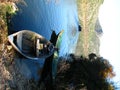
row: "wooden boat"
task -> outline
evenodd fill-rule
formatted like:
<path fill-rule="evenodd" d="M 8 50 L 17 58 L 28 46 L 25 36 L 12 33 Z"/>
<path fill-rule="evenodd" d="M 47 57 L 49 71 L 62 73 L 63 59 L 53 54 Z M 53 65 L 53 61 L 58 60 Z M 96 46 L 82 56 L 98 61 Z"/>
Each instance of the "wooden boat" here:
<path fill-rule="evenodd" d="M 54 48 L 55 48 L 53 44 L 42 36 L 34 32 L 27 30 L 23 30 L 18 32 L 17 32 L 8 36 L 8 39 L 9 41 L 16 50 L 25 57 L 31 59 L 47 58 L 48 57 L 54 53 Z"/>

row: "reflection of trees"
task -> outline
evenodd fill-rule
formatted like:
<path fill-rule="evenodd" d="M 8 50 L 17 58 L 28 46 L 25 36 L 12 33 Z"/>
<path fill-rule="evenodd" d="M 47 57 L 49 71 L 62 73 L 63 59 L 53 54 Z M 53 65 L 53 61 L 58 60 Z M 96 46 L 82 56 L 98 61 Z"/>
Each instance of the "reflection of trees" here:
<path fill-rule="evenodd" d="M 77 0 L 78 12 L 79 21 L 81 25 L 82 29 L 79 36 L 78 43 L 76 49 L 76 54 L 78 55 L 82 55 L 86 56 L 91 53 L 93 52 L 97 54 L 99 54 L 99 39 L 96 34 L 95 31 L 95 27 L 96 21 L 98 17 L 98 13 L 100 5 L 102 4 L 104 0 Z"/>
<path fill-rule="evenodd" d="M 113 71 L 113 67 L 111 65 L 107 60 L 100 57 L 95 56 L 97 57 L 90 60 L 86 58 L 80 57 L 75 57 L 73 58 L 73 62 L 61 61 L 59 64 L 58 71 L 56 79 L 57 84 L 60 85 L 57 87 L 61 88 L 60 87 L 64 88 L 68 88 L 72 87 L 69 85 L 72 85 L 75 89 L 76 90 L 80 89 L 81 88 L 86 87 L 87 89 L 88 90 L 114 90 L 114 85 L 108 81 L 108 79 L 113 77 L 115 75 Z M 61 90 L 59 89 L 58 89 L 56 90 Z"/>

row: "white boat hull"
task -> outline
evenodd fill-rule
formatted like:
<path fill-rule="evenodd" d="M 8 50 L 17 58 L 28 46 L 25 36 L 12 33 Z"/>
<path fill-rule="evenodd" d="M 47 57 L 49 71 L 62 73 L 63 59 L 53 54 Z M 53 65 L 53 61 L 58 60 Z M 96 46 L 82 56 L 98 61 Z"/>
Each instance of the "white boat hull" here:
<path fill-rule="evenodd" d="M 8 36 L 8 39 L 9 41 L 16 50 L 25 57 L 31 59 L 47 58 L 48 57 L 54 53 L 54 47 L 51 42 L 46 39 L 42 36 L 34 32 L 27 30 L 23 30 L 18 32 L 17 32 Z M 50 49 L 49 51 L 44 50 L 45 45 L 49 45 L 50 46 L 49 50 Z"/>

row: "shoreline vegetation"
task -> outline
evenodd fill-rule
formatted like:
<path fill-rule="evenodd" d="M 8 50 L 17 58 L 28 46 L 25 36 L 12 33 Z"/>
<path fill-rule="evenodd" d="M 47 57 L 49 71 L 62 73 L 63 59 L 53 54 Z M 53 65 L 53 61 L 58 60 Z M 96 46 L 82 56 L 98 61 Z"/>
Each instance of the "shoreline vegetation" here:
<path fill-rule="evenodd" d="M 56 84 L 57 82 L 56 87 L 57 89 L 54 90 L 70 90 L 72 87 L 72 90 L 115 90 L 116 87 L 114 86 L 113 82 L 110 82 L 109 79 L 115 76 L 115 72 L 114 74 L 112 66 L 108 61 L 109 60 L 107 60 L 102 57 L 96 56 L 96 55 L 92 53 L 87 57 L 89 58 L 82 57 L 82 56 L 77 57 L 72 54 L 70 56 L 72 60 L 72 62 L 68 60 L 61 60 L 58 65 L 57 74 L 55 82 Z"/>
<path fill-rule="evenodd" d="M 88 33 L 85 34 L 85 32 L 82 35 L 82 40 L 85 46 L 82 50 L 82 51 L 86 53 L 82 56 L 84 57 L 80 56 L 83 54 L 78 54 L 76 57 L 74 54 L 70 54 L 70 58 L 69 58 L 66 60 L 65 58 L 61 58 L 60 62 L 58 64 L 57 70 L 57 74 L 55 78 L 55 80 L 51 81 L 46 76 L 46 80 L 38 86 L 38 83 L 31 79 L 29 80 L 27 79 L 20 73 L 19 68 L 18 68 L 14 59 L 14 57 L 16 54 L 17 53 L 13 48 L 8 42 L 7 38 L 8 34 L 8 23 L 11 21 L 9 21 L 12 17 L 12 15 L 16 14 L 16 11 L 19 11 L 15 5 L 15 3 L 19 3 L 21 2 L 25 4 L 26 3 L 22 0 L 11 0 L 3 1 L 5 0 L 0 0 L 0 90 L 51 90 L 49 87 L 49 84 L 52 85 L 52 89 L 54 88 L 54 90 L 115 90 L 116 87 L 115 87 L 114 83 L 109 81 L 109 79 L 116 75 L 115 74 L 113 71 L 113 68 L 111 64 L 105 59 L 95 54 L 90 50 L 90 52 L 89 51 L 90 48 L 87 50 L 83 50 L 87 45 L 85 44 L 89 41 L 85 41 L 83 40 L 88 38 L 88 40 L 92 38 L 92 36 L 85 37 Z M 93 29 L 89 31 L 92 32 L 94 32 L 95 21 L 97 20 L 98 11 L 94 11 L 97 13 L 91 16 L 90 21 L 92 22 L 91 24 L 87 24 L 85 19 L 87 16 L 87 14 L 86 15 L 82 21 L 80 20 L 83 32 L 84 31 L 87 31 L 85 30 L 91 28 Z M 83 10 L 84 11 L 80 10 L 79 14 L 80 16 L 82 12 L 86 13 L 88 12 Z M 92 53 L 93 54 L 86 54 L 87 52 Z M 95 16 L 97 18 L 93 20 L 92 20 Z M 89 0 L 92 1 L 93 1 L 93 4 L 95 0 Z M 80 0 L 83 1 L 88 1 L 86 0 Z M 79 39 L 81 40 L 81 35 Z M 78 45 L 80 49 L 79 50 L 81 49 L 79 45 Z M 89 47 L 94 47 L 92 46 L 88 45 L 90 46 Z M 84 4 L 85 5 L 80 5 L 82 6 L 86 5 Z M 99 9 L 98 6 L 97 9 Z M 93 37 L 96 38 L 96 37 L 97 36 Z"/>
<path fill-rule="evenodd" d="M 8 24 L 9 24 L 11 19 L 13 15 L 15 15 L 17 10 L 18 10 L 15 4 L 16 3 L 23 3 L 23 4 L 25 3 L 21 0 L 10 0 L 4 1 L 6 0 L 0 0 L 0 90 L 32 90 L 36 88 L 35 86 L 36 86 L 34 81 L 26 79 L 20 72 L 18 67 L 17 66 L 15 62 L 14 57 L 16 54 L 17 53 L 9 43 L 7 38 L 8 34 L 8 27 L 9 29 Z"/>

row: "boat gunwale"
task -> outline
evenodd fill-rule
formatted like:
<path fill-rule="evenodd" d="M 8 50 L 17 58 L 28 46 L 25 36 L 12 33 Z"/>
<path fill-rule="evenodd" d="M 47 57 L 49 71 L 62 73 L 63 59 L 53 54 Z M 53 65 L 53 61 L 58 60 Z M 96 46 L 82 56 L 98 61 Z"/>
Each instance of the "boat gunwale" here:
<path fill-rule="evenodd" d="M 51 42 L 46 39 L 41 35 L 40 35 L 37 33 L 32 31 L 26 30 L 21 30 L 23 31 L 19 31 L 8 36 L 8 40 L 11 44 L 20 54 L 29 59 L 32 59 L 37 60 L 42 58 L 46 58 L 51 55 L 53 54 L 49 54 L 45 56 L 37 57 L 32 57 L 28 56 L 25 54 L 20 50 L 19 51 L 19 47 L 15 46 L 17 45 L 13 43 L 15 42 L 13 41 L 15 36 L 16 36 L 20 33 L 25 32 L 35 33 L 35 35 L 44 39 L 48 42 L 51 43 Z M 12 39 L 12 40 L 11 41 L 11 39 Z"/>

